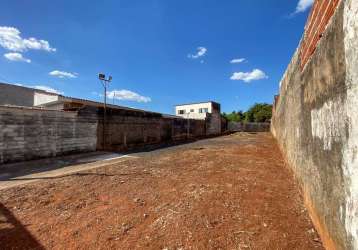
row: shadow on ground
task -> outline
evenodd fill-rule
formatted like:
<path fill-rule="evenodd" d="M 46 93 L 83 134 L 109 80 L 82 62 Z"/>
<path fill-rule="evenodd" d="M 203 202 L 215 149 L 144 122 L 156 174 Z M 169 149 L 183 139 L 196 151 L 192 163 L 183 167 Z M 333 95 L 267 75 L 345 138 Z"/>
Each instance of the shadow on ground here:
<path fill-rule="evenodd" d="M 78 154 L 60 157 L 46 158 L 44 159 L 34 160 L 23 162 L 13 163 L 0 165 L 0 182 L 2 181 L 21 180 L 18 177 L 30 175 L 59 169 L 64 168 L 69 166 L 73 166 L 101 161 L 123 156 L 124 155 L 114 153 L 104 152 L 91 152 L 93 153 Z M 35 178 L 28 178 L 29 180 Z"/>
<path fill-rule="evenodd" d="M 38 249 L 40 250 L 45 249 L 34 237 L 25 227 L 13 214 L 10 210 L 5 207 L 1 202 L 0 204 L 0 239 L 1 249 L 13 249 L 12 246 L 19 246 L 18 250 L 19 249 Z"/>
<path fill-rule="evenodd" d="M 131 156 L 138 157 L 142 157 L 158 155 L 164 152 L 179 150 L 185 148 L 189 148 L 195 150 L 201 150 L 208 146 L 221 147 L 229 143 L 238 144 L 249 143 L 247 142 L 239 141 L 233 142 L 230 138 L 230 134 L 226 136 L 197 139 L 192 138 L 188 140 L 164 142 L 160 144 L 144 145 L 134 149 L 129 149 L 125 151 L 116 151 L 115 144 L 111 152 L 105 152 L 101 151 L 63 156 L 59 157 L 48 158 L 0 165 L 0 183 L 2 182 L 42 180 L 51 179 L 57 179 L 75 175 L 105 175 L 107 174 L 89 173 L 77 173 L 80 171 L 86 170 L 86 167 L 81 168 L 81 164 L 100 163 L 114 159 Z M 76 170 L 61 173 L 61 170 L 67 167 L 72 167 Z M 60 173 L 56 174 L 46 174 L 47 171 L 60 170 Z M 256 136 L 256 133 L 245 133 L 248 135 Z"/>
<path fill-rule="evenodd" d="M 29 177 L 25 177 L 27 176 L 54 170 L 57 170 L 71 166 L 75 167 L 84 164 L 100 162 L 105 160 L 109 160 L 130 155 L 137 155 L 154 152 L 159 150 L 182 145 L 190 144 L 198 140 L 188 140 L 190 141 L 171 142 L 153 145 L 148 145 L 135 149 L 131 149 L 124 152 L 123 151 L 109 150 L 107 152 L 101 151 L 56 157 L 33 160 L 22 162 L 12 163 L 0 165 L 0 181 L 13 181 L 28 180 L 51 179 L 62 178 L 68 176 L 75 175 L 77 174 L 65 174 L 52 177 L 44 177 L 46 176 L 37 177 L 33 176 Z M 90 175 L 93 173 L 81 173 L 85 175 Z"/>

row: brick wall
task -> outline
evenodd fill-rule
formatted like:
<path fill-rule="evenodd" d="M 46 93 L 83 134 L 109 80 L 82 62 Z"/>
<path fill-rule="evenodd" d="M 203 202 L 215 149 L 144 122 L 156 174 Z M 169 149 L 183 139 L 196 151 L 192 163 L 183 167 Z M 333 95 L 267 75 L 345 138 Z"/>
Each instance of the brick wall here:
<path fill-rule="evenodd" d="M 0 107 L 0 164 L 10 162 L 21 161 L 45 157 L 50 157 L 72 153 L 95 151 L 97 139 L 96 135 L 97 127 L 97 121 L 95 117 L 85 116 L 79 116 L 77 112 L 72 112 L 50 111 L 25 108 L 18 108 Z"/>
<path fill-rule="evenodd" d="M 300 52 L 301 62 L 301 68 L 302 70 L 314 52 L 316 48 L 319 41 L 322 37 L 330 20 L 334 13 L 338 5 L 341 0 L 315 0 L 314 4 L 311 11 L 310 15 L 306 24 L 305 29 L 303 40 L 301 46 Z"/>

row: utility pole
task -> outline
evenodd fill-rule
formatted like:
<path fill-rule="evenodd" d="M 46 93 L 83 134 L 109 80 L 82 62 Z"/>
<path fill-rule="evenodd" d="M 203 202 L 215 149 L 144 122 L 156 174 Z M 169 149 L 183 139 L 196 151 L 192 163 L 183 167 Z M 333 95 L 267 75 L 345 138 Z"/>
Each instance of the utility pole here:
<path fill-rule="evenodd" d="M 190 131 L 190 121 L 189 116 L 191 112 L 188 112 L 187 115 L 187 139 L 189 139 Z"/>
<path fill-rule="evenodd" d="M 102 149 L 105 150 L 106 140 L 105 134 L 106 118 L 107 94 L 107 86 L 112 80 L 112 76 L 109 76 L 107 80 L 105 74 L 100 73 L 98 76 L 98 77 L 102 84 L 104 88 L 104 108 L 103 119 L 102 136 L 102 141 L 103 145 Z"/>

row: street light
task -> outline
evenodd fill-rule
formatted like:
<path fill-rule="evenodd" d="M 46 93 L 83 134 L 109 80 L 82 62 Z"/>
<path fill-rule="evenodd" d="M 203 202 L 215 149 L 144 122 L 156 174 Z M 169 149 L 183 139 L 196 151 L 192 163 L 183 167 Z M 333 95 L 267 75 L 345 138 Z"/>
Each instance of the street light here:
<path fill-rule="evenodd" d="M 106 109 L 107 103 L 106 105 L 107 95 L 107 88 L 108 84 L 112 81 L 112 76 L 109 76 L 107 80 L 105 74 L 99 72 L 98 77 L 102 84 L 104 88 L 104 109 L 103 126 L 103 140 L 103 151 L 105 148 L 105 133 L 106 115 Z"/>

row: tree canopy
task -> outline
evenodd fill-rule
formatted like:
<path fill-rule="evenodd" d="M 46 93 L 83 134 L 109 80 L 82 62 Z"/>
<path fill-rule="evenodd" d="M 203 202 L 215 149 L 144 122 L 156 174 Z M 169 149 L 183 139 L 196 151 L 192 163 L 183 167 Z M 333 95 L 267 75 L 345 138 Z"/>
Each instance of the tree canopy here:
<path fill-rule="evenodd" d="M 255 103 L 254 105 L 249 108 L 246 112 L 240 111 L 234 111 L 228 114 L 224 113 L 223 112 L 223 116 L 229 121 L 242 122 L 268 122 L 271 120 L 272 114 L 272 105 L 265 103 Z"/>

